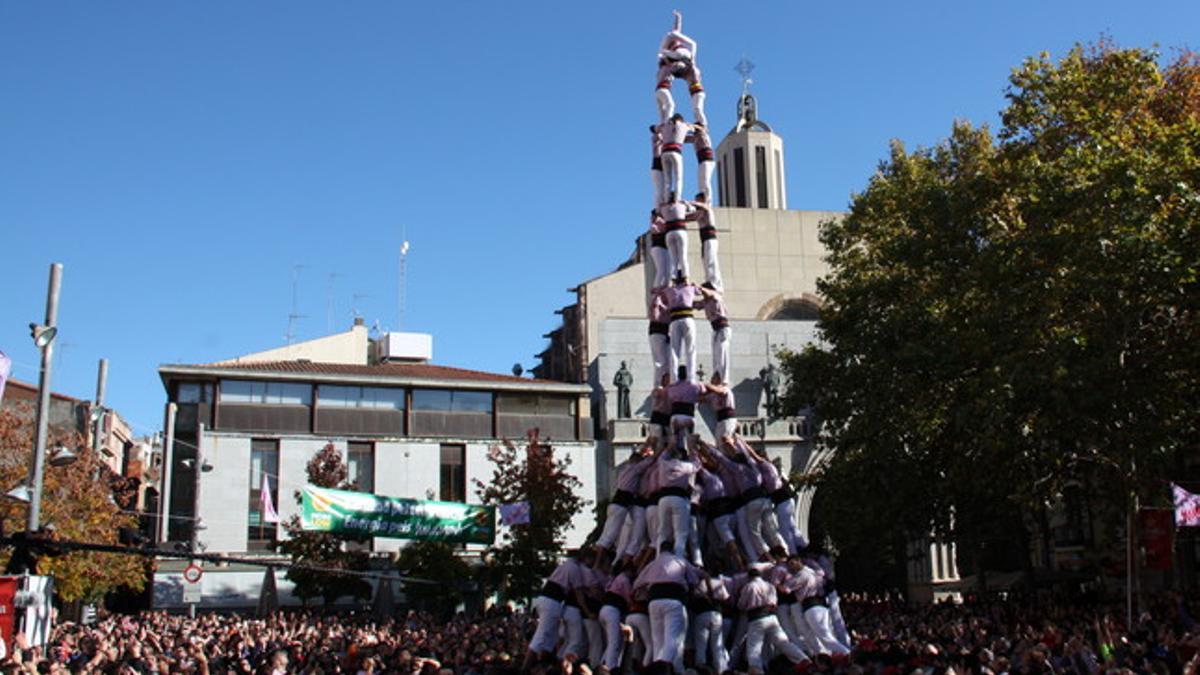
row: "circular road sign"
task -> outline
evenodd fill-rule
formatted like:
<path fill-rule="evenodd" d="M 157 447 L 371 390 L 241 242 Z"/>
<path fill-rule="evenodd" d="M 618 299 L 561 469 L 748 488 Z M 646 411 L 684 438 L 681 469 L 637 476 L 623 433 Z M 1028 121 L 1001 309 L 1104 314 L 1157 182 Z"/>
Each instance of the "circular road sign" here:
<path fill-rule="evenodd" d="M 203 569 L 198 565 L 194 563 L 188 565 L 183 572 L 183 579 L 189 583 L 198 583 L 203 575 Z"/>

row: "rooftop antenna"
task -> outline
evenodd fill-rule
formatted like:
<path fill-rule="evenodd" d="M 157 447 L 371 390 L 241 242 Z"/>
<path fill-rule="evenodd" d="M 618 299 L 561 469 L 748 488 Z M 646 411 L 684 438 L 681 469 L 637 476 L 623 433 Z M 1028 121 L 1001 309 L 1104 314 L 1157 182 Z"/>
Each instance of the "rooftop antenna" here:
<path fill-rule="evenodd" d="M 287 344 L 291 345 L 295 336 L 295 324 L 298 319 L 307 318 L 306 315 L 302 315 L 298 313 L 298 281 L 300 271 L 309 266 L 302 264 L 294 264 L 292 267 L 292 298 L 291 311 L 288 316 L 288 326 L 285 338 Z"/>
<path fill-rule="evenodd" d="M 397 332 L 403 331 L 404 317 L 406 306 L 406 262 L 410 244 L 406 237 L 406 226 L 402 232 L 403 241 L 399 250 L 399 262 L 398 295 Z"/>
<path fill-rule="evenodd" d="M 365 299 L 370 297 L 370 295 L 366 293 L 354 293 L 352 296 L 352 313 L 354 318 L 357 319 L 362 317 L 362 313 L 358 309 L 360 300 Z"/>
<path fill-rule="evenodd" d="M 334 287 L 336 278 L 345 276 L 335 271 L 328 274 L 327 297 L 327 332 L 332 334 L 335 311 Z"/>

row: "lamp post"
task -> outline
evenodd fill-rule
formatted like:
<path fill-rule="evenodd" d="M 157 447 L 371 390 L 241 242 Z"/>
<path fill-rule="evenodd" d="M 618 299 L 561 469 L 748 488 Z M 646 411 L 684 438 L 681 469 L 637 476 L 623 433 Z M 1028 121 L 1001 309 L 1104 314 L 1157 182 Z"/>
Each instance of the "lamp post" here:
<path fill-rule="evenodd" d="M 31 491 L 30 506 L 27 516 L 27 531 L 34 532 L 39 529 L 45 455 L 48 431 L 53 342 L 57 331 L 56 322 L 62 270 L 62 263 L 53 263 L 50 267 L 50 271 L 45 320 L 42 325 L 31 324 L 31 333 L 35 343 L 41 351 L 41 367 L 39 379 L 39 393 L 36 414 L 36 428 L 34 449 L 31 466 L 30 487 Z"/>

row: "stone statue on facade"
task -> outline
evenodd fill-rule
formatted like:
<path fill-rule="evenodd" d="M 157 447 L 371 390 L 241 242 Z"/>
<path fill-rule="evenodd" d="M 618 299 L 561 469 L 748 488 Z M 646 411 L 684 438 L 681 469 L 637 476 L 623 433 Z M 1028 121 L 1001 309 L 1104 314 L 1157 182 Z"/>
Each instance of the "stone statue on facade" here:
<path fill-rule="evenodd" d="M 777 369 L 774 364 L 769 363 L 766 367 L 760 370 L 759 375 L 762 383 L 765 399 L 766 409 L 768 416 L 774 417 L 777 411 L 779 389 L 781 382 L 781 377 Z"/>
<path fill-rule="evenodd" d="M 617 390 L 617 418 L 622 419 L 632 418 L 630 400 L 630 392 L 633 382 L 633 378 L 632 373 L 628 370 L 626 362 L 622 361 L 619 369 L 614 377 L 613 384 Z"/>

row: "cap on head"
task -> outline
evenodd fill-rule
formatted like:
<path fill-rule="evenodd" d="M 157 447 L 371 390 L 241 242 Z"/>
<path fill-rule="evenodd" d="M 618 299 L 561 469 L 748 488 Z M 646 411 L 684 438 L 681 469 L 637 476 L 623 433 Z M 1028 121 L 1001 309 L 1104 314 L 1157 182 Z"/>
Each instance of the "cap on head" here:
<path fill-rule="evenodd" d="M 680 381 L 687 379 L 687 365 L 679 365 L 677 371 L 677 379 Z"/>

